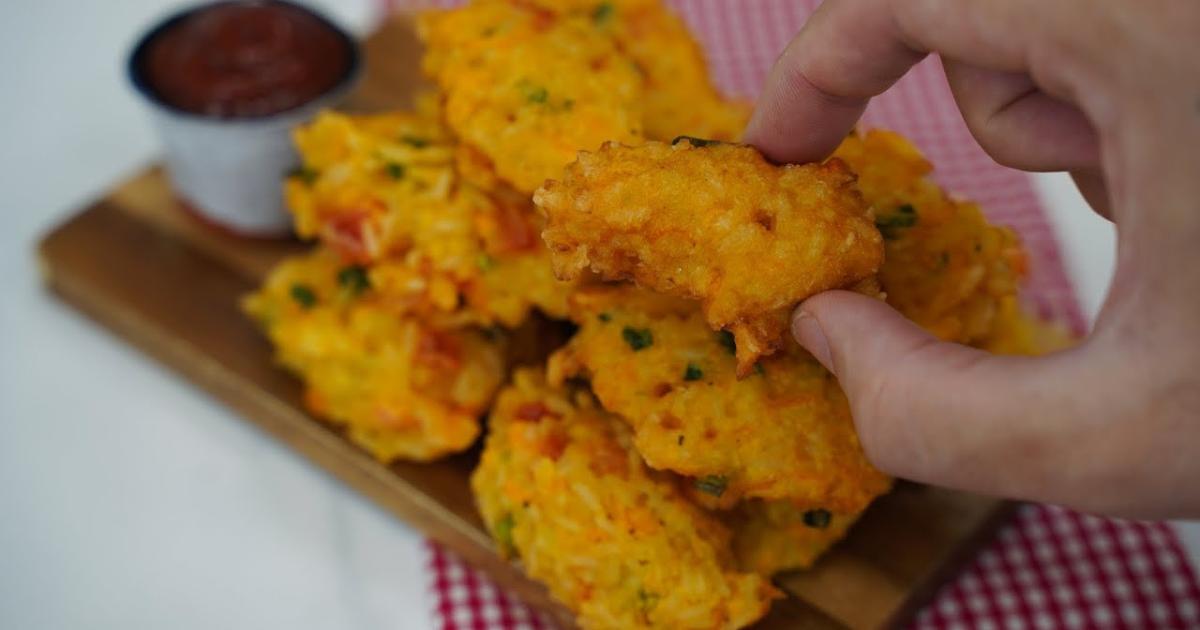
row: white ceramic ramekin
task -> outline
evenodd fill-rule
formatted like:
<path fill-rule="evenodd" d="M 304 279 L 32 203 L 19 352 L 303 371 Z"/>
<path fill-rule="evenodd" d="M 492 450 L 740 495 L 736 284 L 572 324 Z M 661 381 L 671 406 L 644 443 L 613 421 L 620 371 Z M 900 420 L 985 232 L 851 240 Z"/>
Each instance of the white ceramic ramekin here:
<path fill-rule="evenodd" d="M 245 118 L 224 118 L 193 113 L 175 108 L 159 99 L 143 74 L 141 61 L 150 42 L 166 28 L 214 4 L 207 3 L 186 9 L 164 20 L 142 37 L 135 46 L 128 60 L 128 75 L 134 87 L 150 105 L 151 116 L 164 145 L 167 171 L 175 191 L 190 208 L 208 222 L 240 235 L 262 237 L 284 236 L 290 233 L 291 220 L 283 206 L 282 179 L 299 164 L 291 139 L 291 130 L 312 118 L 319 110 L 336 104 L 353 86 L 360 74 L 361 54 L 353 38 L 330 20 L 306 7 L 292 5 L 317 17 L 347 42 L 351 51 L 345 74 L 333 88 L 298 107 L 268 116 Z"/>

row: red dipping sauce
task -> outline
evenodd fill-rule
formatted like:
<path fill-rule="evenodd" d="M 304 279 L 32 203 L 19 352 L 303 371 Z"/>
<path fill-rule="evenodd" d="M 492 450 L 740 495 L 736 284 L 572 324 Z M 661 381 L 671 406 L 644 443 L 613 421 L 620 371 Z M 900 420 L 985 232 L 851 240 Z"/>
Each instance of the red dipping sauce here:
<path fill-rule="evenodd" d="M 260 1 L 256 2 L 224 2 L 197 9 L 168 23 L 147 39 L 137 55 L 135 72 L 146 90 L 165 105 L 194 114 L 224 118 L 251 118 L 280 113 L 300 106 L 337 87 L 352 73 L 355 62 L 352 42 L 332 24 L 305 9 L 285 2 Z"/>

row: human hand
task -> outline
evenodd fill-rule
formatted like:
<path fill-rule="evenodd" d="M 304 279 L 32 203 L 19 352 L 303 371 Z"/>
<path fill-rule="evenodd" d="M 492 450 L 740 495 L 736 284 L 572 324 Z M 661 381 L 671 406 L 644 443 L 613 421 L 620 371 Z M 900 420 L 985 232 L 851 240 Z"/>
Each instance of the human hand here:
<path fill-rule="evenodd" d="M 886 305 L 855 293 L 836 291 L 814 296 L 800 306 L 792 322 L 796 339 L 837 375 L 850 400 L 861 442 L 869 458 L 881 469 L 901 477 L 985 493 L 1060 503 L 1091 511 L 1138 517 L 1200 516 L 1200 98 L 1200 4 L 1186 0 L 1157 0 L 1136 3 L 1120 0 L 826 0 L 776 63 L 744 139 L 778 162 L 807 162 L 827 156 L 855 124 L 869 99 L 887 89 L 927 53 L 940 54 L 956 100 L 973 135 L 996 161 L 1020 169 L 1070 171 L 1089 203 L 1119 226 L 1115 280 L 1090 336 L 1076 348 L 1041 358 L 1003 357 L 934 339 Z"/>

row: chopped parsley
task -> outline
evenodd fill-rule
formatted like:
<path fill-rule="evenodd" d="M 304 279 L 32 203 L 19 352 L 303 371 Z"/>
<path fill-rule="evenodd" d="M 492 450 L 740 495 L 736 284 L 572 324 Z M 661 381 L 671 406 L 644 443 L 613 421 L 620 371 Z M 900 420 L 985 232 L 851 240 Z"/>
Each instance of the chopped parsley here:
<path fill-rule="evenodd" d="M 539 86 L 537 87 L 530 87 L 526 92 L 526 98 L 529 102 L 534 103 L 543 104 L 547 102 L 548 98 L 548 90 L 544 87 Z"/>
<path fill-rule="evenodd" d="M 685 135 L 681 135 L 674 138 L 670 144 L 675 145 L 683 141 L 687 141 L 694 147 L 706 147 L 712 145 L 722 144 L 722 142 L 717 140 L 703 139 Z"/>
<path fill-rule="evenodd" d="M 515 554 L 515 548 L 513 540 L 513 530 L 515 525 L 515 521 L 512 514 L 506 514 L 495 523 L 493 530 L 495 539 L 501 547 L 501 551 L 507 556 L 511 556 Z"/>
<path fill-rule="evenodd" d="M 597 315 L 597 319 L 602 322 L 606 323 L 612 321 L 612 315 L 606 312 L 602 312 Z"/>
<path fill-rule="evenodd" d="M 755 363 L 754 368 L 755 373 L 760 376 L 765 376 L 765 369 L 761 363 Z"/>
<path fill-rule="evenodd" d="M 400 141 L 414 148 L 420 149 L 429 146 L 430 142 L 428 139 L 422 137 L 405 134 L 401 136 Z"/>
<path fill-rule="evenodd" d="M 286 177 L 300 180 L 303 184 L 311 186 L 319 177 L 319 173 L 317 170 L 301 165 L 289 170 Z"/>
<path fill-rule="evenodd" d="M 357 296 L 368 290 L 371 286 L 367 270 L 364 266 L 353 265 L 344 268 L 339 271 L 337 275 L 337 281 L 340 286 L 353 296 Z"/>
<path fill-rule="evenodd" d="M 494 258 L 485 253 L 480 253 L 477 258 L 476 263 L 480 270 L 486 272 L 491 270 L 496 266 L 496 262 Z"/>
<path fill-rule="evenodd" d="M 400 180 L 404 178 L 406 170 L 403 164 L 392 162 L 388 162 L 385 167 L 386 174 L 395 180 Z"/>
<path fill-rule="evenodd" d="M 914 207 L 909 204 L 905 204 L 898 207 L 895 213 L 877 217 L 875 221 L 876 226 L 880 231 L 882 236 L 887 240 L 894 240 L 899 237 L 901 229 L 909 228 L 917 224 L 918 218 Z"/>
<path fill-rule="evenodd" d="M 685 381 L 693 381 L 700 380 L 704 376 L 702 369 L 695 364 L 689 362 L 685 369 L 683 377 Z"/>
<path fill-rule="evenodd" d="M 291 286 L 290 295 L 295 302 L 305 309 L 310 309 L 316 305 L 317 301 L 317 297 L 314 291 L 309 286 L 298 283 Z"/>
<path fill-rule="evenodd" d="M 606 2 L 608 1 L 599 3 L 593 10 L 591 17 L 595 23 L 602 24 L 606 22 L 612 17 L 615 12 L 615 8 L 612 2 Z"/>
<path fill-rule="evenodd" d="M 731 354 L 736 354 L 736 342 L 732 332 L 725 330 L 716 332 L 716 341 Z"/>
<path fill-rule="evenodd" d="M 633 351 L 639 351 L 653 345 L 653 336 L 650 330 L 644 328 L 640 329 L 629 327 L 625 327 L 622 331 L 622 336 L 625 341 Z"/>
<path fill-rule="evenodd" d="M 728 484 L 728 478 L 723 475 L 707 475 L 694 481 L 695 488 L 700 491 L 716 497 L 721 497 L 724 493 Z"/>
<path fill-rule="evenodd" d="M 645 612 L 648 612 L 656 606 L 661 596 L 657 593 L 649 592 L 642 588 L 638 588 L 637 595 L 640 609 Z"/>
<path fill-rule="evenodd" d="M 823 529 L 829 526 L 832 516 L 828 510 L 818 508 L 806 511 L 803 515 L 803 523 L 807 526 L 812 528 Z"/>

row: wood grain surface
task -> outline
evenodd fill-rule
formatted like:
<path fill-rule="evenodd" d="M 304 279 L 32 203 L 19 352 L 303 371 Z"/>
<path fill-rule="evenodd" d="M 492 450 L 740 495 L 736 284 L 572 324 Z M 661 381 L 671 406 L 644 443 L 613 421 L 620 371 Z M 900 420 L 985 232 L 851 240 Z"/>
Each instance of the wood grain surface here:
<path fill-rule="evenodd" d="M 244 240 L 212 230 L 181 211 L 159 167 L 151 167 L 128 180 L 45 237 L 38 252 L 46 284 L 64 300 L 229 405 L 243 417 L 292 447 L 295 451 L 452 550 L 524 600 L 551 613 L 569 627 L 571 615 L 550 600 L 544 588 L 524 578 L 516 567 L 498 558 L 475 511 L 467 480 L 478 455 L 477 449 L 436 463 L 383 465 L 302 410 L 299 383 L 272 364 L 270 347 L 236 305 L 240 297 L 254 288 L 274 262 L 305 247 L 299 242 Z M 894 626 L 906 620 L 989 534 L 1011 509 L 1009 504 L 978 496 L 903 483 L 872 506 L 846 539 L 810 571 L 784 575 L 776 582 L 790 596 L 776 604 L 760 628 L 873 628 Z M 402 18 L 384 26 L 366 42 L 367 72 L 359 89 L 345 106 L 352 111 L 372 111 L 406 105 L 420 85 L 415 61 L 420 51 L 409 20 Z"/>

